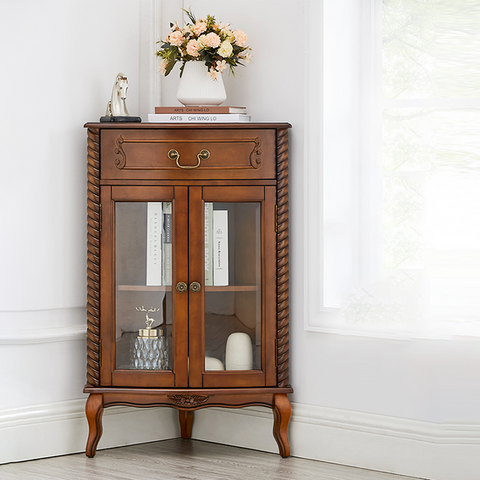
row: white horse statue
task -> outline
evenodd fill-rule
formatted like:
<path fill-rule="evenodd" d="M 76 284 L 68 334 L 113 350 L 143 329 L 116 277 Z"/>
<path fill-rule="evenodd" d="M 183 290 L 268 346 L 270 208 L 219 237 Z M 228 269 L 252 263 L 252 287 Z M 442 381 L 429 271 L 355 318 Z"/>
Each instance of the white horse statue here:
<path fill-rule="evenodd" d="M 127 77 L 122 73 L 117 74 L 115 83 L 112 90 L 112 94 L 111 101 L 108 102 L 107 107 L 106 116 L 129 116 L 125 101 L 127 97 L 128 81 Z"/>

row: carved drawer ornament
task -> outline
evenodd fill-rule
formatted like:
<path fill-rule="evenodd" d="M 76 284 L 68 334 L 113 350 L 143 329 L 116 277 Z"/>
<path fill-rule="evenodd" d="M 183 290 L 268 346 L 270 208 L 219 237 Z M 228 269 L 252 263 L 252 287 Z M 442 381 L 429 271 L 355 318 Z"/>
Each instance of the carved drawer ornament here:
<path fill-rule="evenodd" d="M 209 395 L 201 395 L 179 394 L 169 395 L 168 397 L 171 402 L 175 405 L 179 406 L 192 407 L 205 404 L 210 397 Z"/>
<path fill-rule="evenodd" d="M 261 148 L 261 139 L 257 136 L 254 140 L 255 146 L 250 156 L 250 162 L 253 168 L 257 169 L 261 167 L 261 156 L 263 152 Z"/>
<path fill-rule="evenodd" d="M 125 140 L 124 139 L 121 135 L 117 138 L 116 143 L 117 147 L 115 148 L 114 152 L 116 155 L 120 155 L 120 157 L 119 158 L 115 158 L 115 165 L 118 169 L 122 169 L 125 167 L 126 163 L 126 155 L 123 149 L 122 144 L 123 144 Z"/>

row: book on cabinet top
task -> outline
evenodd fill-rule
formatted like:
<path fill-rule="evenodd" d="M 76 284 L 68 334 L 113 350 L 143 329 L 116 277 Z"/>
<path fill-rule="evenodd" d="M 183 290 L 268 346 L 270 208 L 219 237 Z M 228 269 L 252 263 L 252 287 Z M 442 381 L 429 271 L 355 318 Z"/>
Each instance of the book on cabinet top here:
<path fill-rule="evenodd" d="M 148 122 L 155 123 L 237 123 L 250 122 L 251 118 L 250 115 L 238 114 L 148 114 Z"/>
<path fill-rule="evenodd" d="M 246 107 L 236 106 L 159 106 L 155 108 L 155 114 L 247 114 Z"/>

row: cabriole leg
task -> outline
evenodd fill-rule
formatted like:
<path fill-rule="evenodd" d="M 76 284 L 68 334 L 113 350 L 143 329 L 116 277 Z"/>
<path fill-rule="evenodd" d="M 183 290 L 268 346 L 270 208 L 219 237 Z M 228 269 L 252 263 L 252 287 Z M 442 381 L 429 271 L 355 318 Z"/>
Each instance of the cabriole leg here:
<path fill-rule="evenodd" d="M 189 410 L 179 410 L 179 418 L 181 430 L 181 439 L 190 439 L 192 434 L 192 429 L 194 417 L 194 412 Z"/>
<path fill-rule="evenodd" d="M 274 419 L 273 435 L 278 445 L 280 455 L 284 458 L 290 456 L 290 446 L 289 446 L 287 429 L 291 414 L 291 405 L 287 395 L 285 394 L 276 394 L 274 397 L 274 403 L 273 407 Z"/>
<path fill-rule="evenodd" d="M 95 457 L 97 446 L 103 431 L 102 425 L 103 405 L 103 395 L 99 394 L 90 394 L 87 400 L 85 409 L 86 411 L 86 415 L 89 427 L 89 433 L 86 448 L 86 455 L 89 457 Z"/>

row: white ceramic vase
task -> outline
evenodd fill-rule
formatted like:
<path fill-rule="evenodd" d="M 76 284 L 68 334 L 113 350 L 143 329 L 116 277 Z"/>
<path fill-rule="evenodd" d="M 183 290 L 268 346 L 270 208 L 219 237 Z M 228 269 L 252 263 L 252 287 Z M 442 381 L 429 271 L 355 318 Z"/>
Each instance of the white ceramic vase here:
<path fill-rule="evenodd" d="M 225 369 L 228 370 L 248 370 L 252 369 L 253 363 L 253 358 L 252 343 L 248 334 L 239 332 L 235 332 L 228 337 L 226 346 Z"/>
<path fill-rule="evenodd" d="M 223 82 L 223 75 L 219 72 L 217 80 L 213 80 L 208 74 L 207 68 L 204 62 L 200 61 L 190 61 L 185 64 L 182 76 L 180 80 L 177 92 L 177 99 L 185 106 L 197 105 L 204 106 L 218 106 L 226 100 L 226 94 Z"/>

